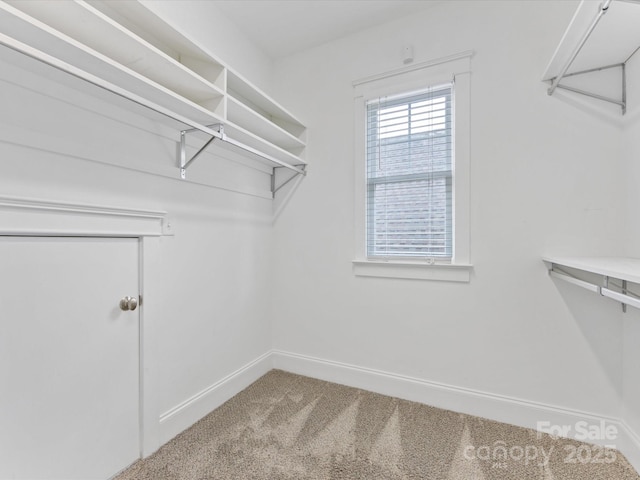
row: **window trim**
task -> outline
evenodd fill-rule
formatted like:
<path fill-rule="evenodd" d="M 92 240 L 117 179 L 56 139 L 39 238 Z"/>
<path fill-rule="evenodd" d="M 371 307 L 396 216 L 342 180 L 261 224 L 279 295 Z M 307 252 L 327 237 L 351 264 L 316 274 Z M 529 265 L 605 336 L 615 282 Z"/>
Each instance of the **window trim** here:
<path fill-rule="evenodd" d="M 470 128 L 470 94 L 471 58 L 474 52 L 464 52 L 459 54 L 418 64 L 366 78 L 354 82 L 355 144 L 355 258 L 352 263 L 355 276 L 363 276 L 469 282 L 472 268 L 469 249 L 469 212 Z M 453 255 L 451 261 L 428 258 L 413 260 L 398 258 L 368 258 L 366 247 L 366 102 L 377 97 L 396 95 L 450 82 L 454 79 L 453 105 L 454 111 L 453 207 Z"/>

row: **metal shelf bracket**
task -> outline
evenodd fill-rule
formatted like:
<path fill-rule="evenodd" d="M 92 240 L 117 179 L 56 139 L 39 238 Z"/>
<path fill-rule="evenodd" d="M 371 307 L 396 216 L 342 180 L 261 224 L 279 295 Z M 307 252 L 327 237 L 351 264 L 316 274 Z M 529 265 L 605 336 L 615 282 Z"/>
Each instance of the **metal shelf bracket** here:
<path fill-rule="evenodd" d="M 305 165 L 294 165 L 301 170 L 299 171 L 294 171 L 293 175 L 290 176 L 283 181 L 278 185 L 276 183 L 276 175 L 277 169 L 284 168 L 280 166 L 272 168 L 271 181 L 271 192 L 273 197 L 275 197 L 275 194 L 282 188 L 289 183 L 299 175 L 306 175 Z"/>
<path fill-rule="evenodd" d="M 552 95 L 555 89 L 562 89 L 607 102 L 615 104 L 621 107 L 623 116 L 626 112 L 627 106 L 627 93 L 626 70 L 626 64 L 627 60 L 623 63 L 604 66 L 562 75 L 562 77 L 554 77 L 548 81 L 551 82 L 551 86 L 548 90 L 548 94 Z M 604 96 L 576 88 L 560 84 L 559 81 L 563 78 L 567 78 L 573 76 L 577 76 L 605 70 L 613 68 L 620 68 L 621 76 L 622 91 L 620 100 Z"/>
<path fill-rule="evenodd" d="M 186 172 L 188 167 L 197 159 L 200 154 L 206 150 L 209 145 L 213 143 L 217 139 L 224 139 L 224 126 L 221 124 L 214 124 L 207 127 L 213 131 L 212 133 L 216 133 L 219 135 L 211 135 L 211 138 L 205 142 L 203 146 L 189 159 L 187 161 L 186 150 L 186 137 L 188 133 L 201 130 L 193 128 L 195 129 L 182 130 L 180 133 L 180 149 L 179 154 L 180 174 L 182 179 L 186 179 Z"/>

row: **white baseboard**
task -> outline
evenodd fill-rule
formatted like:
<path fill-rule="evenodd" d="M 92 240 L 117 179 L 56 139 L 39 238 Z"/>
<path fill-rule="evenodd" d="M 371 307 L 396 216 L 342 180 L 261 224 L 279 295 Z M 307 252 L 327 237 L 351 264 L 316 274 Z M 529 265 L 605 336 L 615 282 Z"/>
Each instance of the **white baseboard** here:
<path fill-rule="evenodd" d="M 587 428 L 600 426 L 603 421 L 605 426 L 612 425 L 617 429 L 616 439 L 589 439 L 584 441 L 601 445 L 613 445 L 624 454 L 636 470 L 640 471 L 640 437 L 622 420 L 615 418 L 490 393 L 438 383 L 382 371 L 283 351 L 274 350 L 271 355 L 273 368 L 391 396 L 430 405 L 436 407 L 485 418 L 527 428 L 537 429 L 539 421 L 555 426 L 571 426 L 571 431 L 568 436 L 574 438 L 570 433 L 575 433 L 575 426 L 582 421 Z"/>
<path fill-rule="evenodd" d="M 621 422 L 621 433 L 619 441 L 617 442 L 619 451 L 624 454 L 628 461 L 633 465 L 637 472 L 640 472 L 640 437 L 623 419 Z"/>
<path fill-rule="evenodd" d="M 636 470 L 640 472 L 640 436 L 625 422 L 621 419 L 544 404 L 486 392 L 439 383 L 392 373 L 273 349 L 168 411 L 160 416 L 160 445 L 165 443 L 251 384 L 273 368 L 403 399 L 527 428 L 537 429 L 538 422 L 548 422 L 548 425 L 571 426 L 574 432 L 579 421 L 588 426 L 611 425 L 617 429 L 616 439 L 589 439 L 588 442 L 601 445 L 613 445 L 624 454 Z"/>
<path fill-rule="evenodd" d="M 254 382 L 272 369 L 271 352 L 267 352 L 256 359 L 164 413 L 160 415 L 159 424 L 160 424 L 159 435 L 160 446 L 162 445 L 192 425 Z"/>

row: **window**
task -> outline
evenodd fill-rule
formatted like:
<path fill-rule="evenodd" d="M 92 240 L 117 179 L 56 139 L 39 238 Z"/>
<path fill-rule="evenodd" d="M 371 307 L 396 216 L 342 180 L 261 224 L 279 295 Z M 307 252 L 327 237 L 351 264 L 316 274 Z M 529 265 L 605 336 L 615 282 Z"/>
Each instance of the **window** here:
<path fill-rule="evenodd" d="M 452 84 L 405 95 L 373 99 L 367 102 L 366 153 L 367 177 L 367 257 L 427 257 L 451 260 L 452 253 Z"/>
<path fill-rule="evenodd" d="M 408 67 L 354 82 L 355 92 L 356 148 L 355 193 L 356 243 L 354 269 L 356 275 L 469 282 L 471 266 L 469 262 L 469 160 L 470 60 L 473 52 L 464 53 Z"/>

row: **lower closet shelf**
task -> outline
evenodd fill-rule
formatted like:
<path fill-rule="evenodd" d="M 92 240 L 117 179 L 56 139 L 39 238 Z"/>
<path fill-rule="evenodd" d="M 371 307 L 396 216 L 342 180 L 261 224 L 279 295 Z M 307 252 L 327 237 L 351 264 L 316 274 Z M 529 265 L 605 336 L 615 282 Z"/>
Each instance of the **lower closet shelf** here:
<path fill-rule="evenodd" d="M 640 284 L 640 259 L 625 257 L 558 257 L 546 256 L 542 258 L 549 265 L 549 275 L 554 278 L 565 281 L 606 297 L 621 302 L 625 312 L 627 305 L 640 309 L 640 294 L 633 293 L 629 288 L 629 283 Z M 580 278 L 577 274 L 570 273 L 567 269 L 577 270 L 601 277 L 599 284 Z"/>

